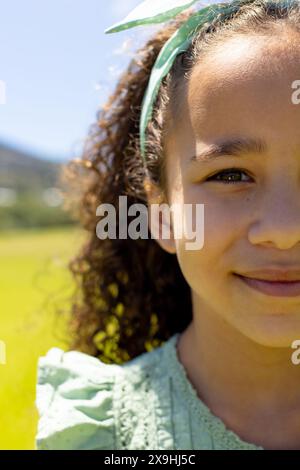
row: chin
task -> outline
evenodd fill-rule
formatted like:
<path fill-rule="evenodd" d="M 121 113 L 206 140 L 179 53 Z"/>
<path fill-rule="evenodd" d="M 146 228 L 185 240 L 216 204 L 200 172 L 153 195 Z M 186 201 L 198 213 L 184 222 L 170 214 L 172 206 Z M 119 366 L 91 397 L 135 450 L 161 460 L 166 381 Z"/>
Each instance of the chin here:
<path fill-rule="evenodd" d="M 251 321 L 251 325 L 239 325 L 240 332 L 256 343 L 266 347 L 287 348 L 291 348 L 291 354 L 293 350 L 291 346 L 295 340 L 300 340 L 300 314 L 298 314 L 297 321 L 292 321 L 289 314 L 275 315 L 271 315 L 261 318 L 256 322 Z"/>

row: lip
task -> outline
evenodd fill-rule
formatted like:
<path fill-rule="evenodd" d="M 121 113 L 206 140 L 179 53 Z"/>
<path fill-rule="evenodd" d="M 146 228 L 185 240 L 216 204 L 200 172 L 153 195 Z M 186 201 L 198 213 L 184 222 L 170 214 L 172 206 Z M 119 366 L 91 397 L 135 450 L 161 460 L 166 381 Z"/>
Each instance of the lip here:
<path fill-rule="evenodd" d="M 267 295 L 271 296 L 282 297 L 293 297 L 300 296 L 300 280 L 273 280 L 259 279 L 238 274 L 234 273 L 237 276 L 248 286 Z"/>
<path fill-rule="evenodd" d="M 258 270 L 245 271 L 236 274 L 246 277 L 266 281 L 276 281 L 280 282 L 289 281 L 300 281 L 300 267 L 292 267 L 284 266 L 286 267 L 281 266 L 276 268 L 274 267 L 262 268 Z"/>

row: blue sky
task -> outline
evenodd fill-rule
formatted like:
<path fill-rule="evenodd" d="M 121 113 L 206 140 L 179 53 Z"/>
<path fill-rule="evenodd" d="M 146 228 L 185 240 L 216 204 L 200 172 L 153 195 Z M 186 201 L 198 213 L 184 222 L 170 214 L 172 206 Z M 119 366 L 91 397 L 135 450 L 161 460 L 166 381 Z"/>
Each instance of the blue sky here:
<path fill-rule="evenodd" d="M 42 0 L 10 0 L 1 4 L 0 53 L 0 80 L 6 83 L 6 104 L 0 105 L 0 141 L 44 158 L 65 159 L 80 154 L 83 140 L 87 134 L 89 126 L 95 121 L 97 111 L 115 85 L 118 75 L 130 60 L 130 53 L 134 52 L 139 44 L 136 39 L 137 29 L 115 34 L 104 34 L 104 30 L 127 15 L 141 0 Z M 140 37 L 144 40 L 150 30 L 140 26 Z M 123 48 L 127 44 L 129 52 Z"/>

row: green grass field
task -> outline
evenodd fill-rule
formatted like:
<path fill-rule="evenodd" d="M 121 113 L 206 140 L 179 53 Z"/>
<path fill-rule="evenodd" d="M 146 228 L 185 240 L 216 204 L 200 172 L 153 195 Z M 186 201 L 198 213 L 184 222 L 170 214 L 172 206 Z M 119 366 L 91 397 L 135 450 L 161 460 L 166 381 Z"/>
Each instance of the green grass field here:
<path fill-rule="evenodd" d="M 4 341 L 6 349 L 6 364 L 0 364 L 1 387 L 0 391 L 1 413 L 1 422 L 0 449 L 34 449 L 34 444 L 38 415 L 35 405 L 35 393 L 38 356 L 43 355 L 51 346 L 66 347 L 61 333 L 64 319 L 57 321 L 56 308 L 69 309 L 68 297 L 72 292 L 72 279 L 67 267 L 68 259 L 76 252 L 84 237 L 84 233 L 78 229 L 73 228 L 32 231 L 23 231 L 0 234 L 0 326 L 0 340 Z"/>

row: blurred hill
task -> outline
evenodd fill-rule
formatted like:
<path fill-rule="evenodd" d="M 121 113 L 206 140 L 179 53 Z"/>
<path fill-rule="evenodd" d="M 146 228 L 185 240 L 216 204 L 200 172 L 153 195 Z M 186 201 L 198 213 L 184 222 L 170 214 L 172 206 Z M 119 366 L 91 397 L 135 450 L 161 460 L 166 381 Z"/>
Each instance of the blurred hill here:
<path fill-rule="evenodd" d="M 62 164 L 57 162 L 41 159 L 0 143 L 0 230 L 19 228 L 58 226 L 74 223 L 66 212 L 62 209 L 63 199 L 59 181 L 59 175 L 61 170 Z"/>
<path fill-rule="evenodd" d="M 6 147 L 0 143 L 0 187 L 6 187 L 15 189 L 20 191 L 35 190 L 40 190 L 49 187 L 54 187 L 57 183 L 57 177 L 60 167 L 58 163 L 42 160 L 11 148 Z"/>

